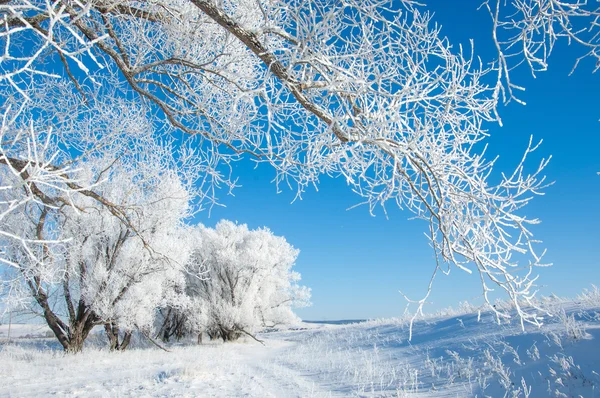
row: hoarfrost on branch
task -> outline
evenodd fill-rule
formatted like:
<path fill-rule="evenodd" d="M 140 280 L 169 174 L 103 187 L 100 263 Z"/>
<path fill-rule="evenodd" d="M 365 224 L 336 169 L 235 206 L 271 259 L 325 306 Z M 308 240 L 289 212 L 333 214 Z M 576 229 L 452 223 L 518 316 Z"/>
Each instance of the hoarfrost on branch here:
<path fill-rule="evenodd" d="M 76 159 L 86 159 L 111 149 L 117 159 L 122 148 L 141 148 L 129 161 L 159 170 L 168 166 L 175 171 L 195 198 L 196 208 L 215 203 L 216 188 L 236 186 L 229 165 L 246 154 L 275 167 L 277 186 L 290 185 L 299 195 L 325 175 L 343 178 L 371 209 L 392 203 L 429 222 L 428 236 L 436 258 L 435 271 L 449 272 L 452 266 L 479 274 L 485 299 L 494 286 L 506 291 L 523 322 L 539 324 L 540 318 L 531 299 L 535 293 L 533 267 L 545 264 L 529 226 L 539 222 L 522 214 L 522 208 L 547 185 L 542 172 L 548 161 L 543 159 L 530 173 L 527 158 L 539 145 L 531 139 L 521 162 L 495 182 L 494 161 L 485 159 L 486 124 L 500 121 L 497 110 L 501 94 L 513 99 L 510 72 L 516 64 L 526 62 L 534 72 L 544 69 L 555 40 L 564 37 L 587 48 L 585 56 L 598 59 L 597 12 L 582 1 L 537 0 L 485 3 L 494 21 L 493 35 L 498 51 L 498 61 L 490 66 L 481 63 L 471 48 L 453 47 L 421 5 L 408 0 L 392 3 L 383 0 L 233 1 L 192 0 L 114 1 L 14 1 L 0 1 L 2 27 L 0 31 L 2 103 L 6 113 L 24 101 L 25 105 L 10 121 L 18 129 L 35 119 L 35 131 L 53 130 L 57 154 L 52 170 L 62 170 Z M 28 193 L 2 202 L 2 214 L 16 210 L 17 205 L 40 195 Z M 4 160 L 3 186 L 10 187 L 6 175 L 23 172 Z M 79 130 L 80 123 L 97 117 L 106 122 Z M 137 123 L 127 123 L 127 117 L 111 118 L 122 113 L 134 117 Z M 586 20 L 588 31 L 581 30 L 575 21 Z M 161 141 L 145 139 L 144 133 L 162 137 Z M 31 162 L 28 152 L 19 152 L 19 158 Z M 148 147 L 157 156 L 148 164 Z M 2 149 L 11 146 L 3 135 Z M 420 311 L 427 297 L 418 302 Z M 505 15 L 516 10 L 512 20 Z M 516 259 L 524 255 L 526 265 Z M 14 233 L 4 227 L 3 235 Z"/>

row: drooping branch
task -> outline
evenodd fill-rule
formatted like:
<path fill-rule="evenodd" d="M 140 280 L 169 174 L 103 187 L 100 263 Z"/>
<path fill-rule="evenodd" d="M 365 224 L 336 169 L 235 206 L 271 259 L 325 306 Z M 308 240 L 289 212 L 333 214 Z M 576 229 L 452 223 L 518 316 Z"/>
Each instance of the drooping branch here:
<path fill-rule="evenodd" d="M 191 0 L 196 6 L 229 32 L 236 36 L 241 41 L 255 54 L 259 57 L 269 70 L 289 89 L 296 99 L 303 107 L 321 120 L 331 128 L 331 130 L 341 142 L 348 142 L 348 138 L 335 122 L 333 118 L 327 111 L 311 101 L 305 96 L 302 90 L 302 85 L 296 81 L 288 74 L 287 70 L 283 65 L 260 40 L 257 35 L 244 29 L 231 18 L 226 13 L 220 9 L 210 0 Z"/>
<path fill-rule="evenodd" d="M 474 136 L 467 139 L 454 129 L 464 128 L 461 106 L 459 101 L 472 101 L 466 107 L 473 106 L 482 118 L 491 120 L 490 111 L 496 113 L 497 96 L 495 91 L 488 102 L 484 99 L 478 105 L 474 100 L 485 92 L 464 93 L 431 91 L 432 99 L 421 96 L 415 98 L 416 110 L 423 106 L 423 116 L 414 117 L 412 123 L 423 123 L 422 127 L 430 137 L 418 134 L 412 142 L 399 132 L 391 131 L 386 135 L 373 130 L 378 127 L 377 113 L 368 110 L 372 105 L 347 92 L 337 90 L 333 84 L 325 81 L 315 82 L 325 97 L 329 97 L 333 105 L 341 102 L 335 98 L 349 101 L 349 113 L 338 117 L 350 119 L 345 131 L 302 90 L 311 83 L 300 83 L 289 74 L 294 65 L 286 66 L 256 33 L 246 29 L 210 0 L 191 0 L 195 5 L 226 30 L 245 44 L 263 63 L 266 68 L 287 88 L 302 107 L 325 123 L 356 159 L 348 160 L 359 165 L 359 181 L 355 182 L 349 174 L 341 172 L 355 188 L 369 198 L 376 194 L 368 189 L 377 188 L 365 177 L 365 169 L 380 167 L 388 171 L 374 177 L 373 184 L 387 184 L 383 189 L 388 191 L 375 198 L 382 203 L 398 194 L 396 201 L 405 204 L 420 217 L 432 223 L 431 244 L 444 261 L 469 272 L 467 265 L 472 262 L 482 277 L 483 296 L 489 302 L 487 279 L 509 293 L 522 321 L 539 324 L 540 318 L 523 310 L 523 306 L 532 305 L 532 281 L 527 273 L 522 279 L 510 273 L 519 266 L 510 259 L 513 252 L 530 253 L 534 259 L 533 265 L 542 265 L 532 246 L 533 240 L 527 225 L 537 223 L 514 213 L 530 200 L 525 195 L 539 193 L 546 184 L 539 174 L 548 162 L 543 159 L 537 173 L 524 179 L 521 175 L 523 164 L 519 164 L 512 176 L 497 186 L 486 186 L 485 180 L 494 162 L 484 163 L 479 155 L 470 155 L 473 143 L 479 141 L 482 133 L 478 125 L 469 126 Z M 442 46 L 431 48 L 445 58 L 451 75 L 447 78 L 461 85 L 469 73 L 470 63 L 448 53 Z M 466 150 L 456 154 L 443 136 L 449 132 L 454 140 L 464 139 Z M 303 64 L 307 70 L 320 70 L 319 61 L 315 57 Z M 395 29 L 404 29 L 403 25 L 382 21 L 377 15 L 369 15 L 376 23 L 387 24 Z M 374 83 L 366 89 L 375 91 L 371 101 L 377 101 L 384 92 Z M 520 232 L 515 242 L 511 242 L 505 229 L 508 225 Z M 360 159 L 366 152 L 353 153 L 355 145 L 372 149 L 369 158 Z M 423 74 L 424 80 L 432 76 L 424 64 L 415 68 L 415 74 Z M 392 90 L 384 94 L 400 101 L 405 100 L 402 92 Z M 435 154 L 421 144 L 421 140 L 441 151 Z M 290 42 L 300 47 L 308 44 L 299 39 Z M 501 194 L 507 190 L 515 190 L 510 199 Z M 452 68 L 465 68 L 455 76 Z M 439 118 L 449 123 L 446 127 L 434 118 Z M 435 103 L 448 97 L 448 103 Z M 524 157 L 534 150 L 530 145 Z M 339 40 L 346 44 L 347 38 L 343 37 Z M 404 117 L 400 114 L 389 117 Z M 325 71 L 314 74 L 325 75 Z M 327 68 L 332 70 L 331 61 Z M 435 80 L 436 87 L 441 80 Z M 376 180 L 385 176 L 386 180 Z"/>
<path fill-rule="evenodd" d="M 485 300 L 493 283 L 506 291 L 517 306 L 532 300 L 534 278 L 527 272 L 520 278 L 515 253 L 528 254 L 533 261 L 525 269 L 542 264 L 529 226 L 538 222 L 520 215 L 521 209 L 546 186 L 541 172 L 546 163 L 542 161 L 538 170 L 527 176 L 521 163 L 497 184 L 490 184 L 493 163 L 477 150 L 488 134 L 484 124 L 498 121 L 497 107 L 502 86 L 485 83 L 498 71 L 479 65 L 475 54 L 454 48 L 431 21 L 431 16 L 408 1 L 400 1 L 396 12 L 390 13 L 387 0 L 350 0 L 343 2 L 312 0 L 285 3 L 227 2 L 192 0 L 184 2 L 62 2 L 58 10 L 32 2 L 22 2 L 31 15 L 46 13 L 49 17 L 34 23 L 9 6 L 0 9 L 24 26 L 5 26 L 2 34 L 8 38 L 29 34 L 39 40 L 32 50 L 15 62 L 14 70 L 4 78 L 14 83 L 16 92 L 36 84 L 18 84 L 18 78 L 44 69 L 38 61 L 44 50 L 51 47 L 71 63 L 75 62 L 88 78 L 122 86 L 123 95 L 139 99 L 176 131 L 201 139 L 190 158 L 207 154 L 207 171 L 209 190 L 228 178 L 218 178 L 217 166 L 236 160 L 245 152 L 271 164 L 277 170 L 277 183 L 298 184 L 298 195 L 323 174 L 344 178 L 353 191 L 362 196 L 371 209 L 392 202 L 429 222 L 430 243 L 435 251 L 436 267 L 453 265 L 465 271 L 480 273 Z M 72 181 L 65 187 L 95 200 L 126 224 L 131 222 L 126 211 Z M 101 72 L 86 67 L 85 62 L 106 67 Z M 518 313 L 535 323 L 537 318 Z M 68 79 L 78 77 L 66 71 Z"/>

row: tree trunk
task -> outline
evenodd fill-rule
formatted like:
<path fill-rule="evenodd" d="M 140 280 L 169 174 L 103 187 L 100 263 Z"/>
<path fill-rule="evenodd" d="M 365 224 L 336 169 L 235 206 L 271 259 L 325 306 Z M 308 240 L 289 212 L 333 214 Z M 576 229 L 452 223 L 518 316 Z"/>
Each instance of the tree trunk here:
<path fill-rule="evenodd" d="M 180 313 L 176 310 L 169 308 L 167 313 L 162 323 L 161 327 L 156 336 L 164 342 L 168 342 L 173 335 L 178 341 L 185 337 L 186 333 L 185 324 L 186 318 L 184 314 Z"/>
<path fill-rule="evenodd" d="M 64 349 L 69 353 L 73 354 L 81 352 L 83 349 L 85 338 L 83 335 L 83 333 L 78 331 L 72 334 L 70 339 L 68 348 Z"/>
<path fill-rule="evenodd" d="M 108 322 L 104 324 L 105 331 L 109 341 L 109 347 L 110 351 L 123 351 L 127 348 L 130 343 L 132 331 L 125 331 L 122 338 L 119 342 L 120 334 L 118 325 L 112 322 Z"/>
<path fill-rule="evenodd" d="M 114 326 L 110 323 L 105 323 L 104 326 L 105 331 L 108 339 L 109 347 L 110 351 L 113 351 L 117 349 L 118 343 L 118 330 L 116 334 L 113 327 Z"/>
<path fill-rule="evenodd" d="M 164 316 L 163 321 L 161 327 L 157 333 L 155 338 L 159 338 L 164 342 L 168 342 L 168 334 L 167 329 L 168 331 L 170 320 L 172 308 L 168 308 L 166 316 Z M 162 316 L 162 308 L 160 312 Z"/>
<path fill-rule="evenodd" d="M 214 340 L 222 337 L 221 331 L 215 327 L 208 330 L 207 331 L 208 337 L 209 335 L 210 340 Z"/>
<path fill-rule="evenodd" d="M 231 341 L 235 341 L 241 337 L 241 332 L 235 329 L 230 330 L 221 326 L 220 327 L 220 335 L 224 342 Z"/>
<path fill-rule="evenodd" d="M 70 351 L 70 344 L 69 331 L 67 326 L 57 317 L 50 311 L 45 309 L 44 312 L 44 317 L 49 327 L 52 331 L 65 351 Z"/>
<path fill-rule="evenodd" d="M 92 329 L 94 328 L 95 324 L 94 320 L 96 316 L 88 309 L 81 319 L 77 319 L 71 326 L 69 329 L 68 342 L 68 348 L 65 348 L 66 351 L 70 353 L 78 353 L 82 351 L 84 346 L 84 343 Z"/>
<path fill-rule="evenodd" d="M 123 351 L 129 346 L 131 339 L 132 335 L 132 331 L 126 331 L 124 334 L 122 341 L 120 345 L 120 350 Z"/>

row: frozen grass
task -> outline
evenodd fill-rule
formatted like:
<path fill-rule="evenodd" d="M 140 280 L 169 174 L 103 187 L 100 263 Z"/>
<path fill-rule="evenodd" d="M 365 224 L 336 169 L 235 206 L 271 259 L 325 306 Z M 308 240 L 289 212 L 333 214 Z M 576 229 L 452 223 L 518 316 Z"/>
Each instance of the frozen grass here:
<path fill-rule="evenodd" d="M 312 372 L 319 383 L 334 391 L 360 396 L 425 396 L 558 397 L 597 396 L 600 383 L 600 346 L 598 342 L 600 338 L 600 296 L 595 288 L 574 300 L 566 300 L 555 297 L 545 299 L 538 304 L 547 309 L 550 315 L 541 329 L 530 327 L 523 334 L 520 324 L 505 322 L 500 325 L 491 313 L 481 313 L 479 308 L 464 306 L 457 310 L 446 310 L 419 321 L 414 327 L 413 341 L 408 341 L 408 319 L 380 320 L 345 326 L 337 326 L 302 332 L 280 332 L 277 337 L 299 342 L 291 347 L 278 360 L 289 367 Z"/>
<path fill-rule="evenodd" d="M 523 334 L 519 324 L 505 322 L 500 325 L 491 313 L 466 305 L 456 310 L 447 310 L 420 320 L 415 324 L 413 339 L 408 342 L 408 319 L 377 320 L 351 325 L 307 325 L 299 330 L 280 330 L 262 334 L 266 347 L 251 341 L 237 343 L 197 346 L 190 344 L 170 347 L 170 353 L 151 347 L 136 349 L 122 353 L 110 353 L 100 347 L 102 336 L 96 336 L 82 354 L 65 356 L 51 339 L 26 337 L 26 326 L 18 327 L 23 337 L 0 347 L 0 373 L 3 377 L 0 396 L 165 396 L 332 397 L 341 396 L 386 397 L 422 396 L 443 397 L 487 396 L 496 397 L 600 397 L 600 293 L 594 288 L 571 300 L 554 297 L 539 302 L 551 315 L 541 329 L 530 327 Z"/>

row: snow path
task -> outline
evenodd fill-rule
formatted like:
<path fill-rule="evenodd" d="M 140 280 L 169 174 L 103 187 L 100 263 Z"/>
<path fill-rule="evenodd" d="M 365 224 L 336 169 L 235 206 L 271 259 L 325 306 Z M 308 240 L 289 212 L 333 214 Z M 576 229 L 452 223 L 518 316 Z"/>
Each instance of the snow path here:
<path fill-rule="evenodd" d="M 309 373 L 299 371 L 290 367 L 281 364 L 278 359 L 290 346 L 300 344 L 297 342 L 292 343 L 287 341 L 273 340 L 266 340 L 266 345 L 260 352 L 253 349 L 251 355 L 244 355 L 243 362 L 245 366 L 249 371 L 248 376 L 257 382 L 259 387 L 257 391 L 257 397 L 265 396 L 282 397 L 333 397 L 332 393 L 324 390 L 312 380 Z"/>

